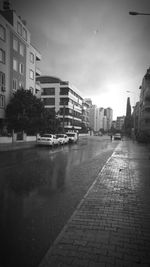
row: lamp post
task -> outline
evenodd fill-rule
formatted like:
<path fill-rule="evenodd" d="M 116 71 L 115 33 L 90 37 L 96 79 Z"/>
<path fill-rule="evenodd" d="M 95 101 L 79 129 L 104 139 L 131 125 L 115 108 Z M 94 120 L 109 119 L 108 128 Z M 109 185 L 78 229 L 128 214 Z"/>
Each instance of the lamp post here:
<path fill-rule="evenodd" d="M 74 103 L 73 105 L 73 111 L 72 124 L 72 129 L 74 132 Z"/>
<path fill-rule="evenodd" d="M 150 15 L 150 13 L 144 13 L 132 11 L 131 12 L 130 10 L 129 15 L 134 15 L 132 16 L 139 15 Z"/>

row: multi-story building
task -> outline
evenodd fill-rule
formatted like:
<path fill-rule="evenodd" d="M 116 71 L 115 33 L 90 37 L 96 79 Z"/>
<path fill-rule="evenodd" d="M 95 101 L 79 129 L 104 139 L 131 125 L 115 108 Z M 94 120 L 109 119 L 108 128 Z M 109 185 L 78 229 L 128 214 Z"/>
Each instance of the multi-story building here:
<path fill-rule="evenodd" d="M 113 130 L 116 129 L 116 120 L 113 120 L 112 122 L 112 126 L 111 127 Z"/>
<path fill-rule="evenodd" d="M 88 101 L 87 103 L 85 99 L 84 99 L 82 105 L 82 123 L 87 130 L 89 129 L 89 111 L 90 105 Z"/>
<path fill-rule="evenodd" d="M 111 128 L 113 116 L 113 110 L 109 107 L 105 109 L 104 112 L 104 116 L 106 116 L 107 120 L 107 124 L 106 129 L 108 132 Z"/>
<path fill-rule="evenodd" d="M 45 108 L 49 108 L 54 109 L 60 120 L 64 131 L 71 130 L 76 130 L 76 131 L 81 129 L 82 119 L 82 103 L 83 99 L 80 92 L 73 86 L 67 81 L 63 81 L 58 78 L 50 76 L 40 76 L 36 78 L 36 82 L 40 82 L 41 90 L 41 99 L 43 100 Z"/>
<path fill-rule="evenodd" d="M 95 105 L 91 105 L 89 108 L 89 122 L 90 128 L 94 131 L 96 131 L 96 121 L 97 117 L 96 119 L 97 110 L 97 106 Z"/>
<path fill-rule="evenodd" d="M 37 69 L 37 62 L 41 60 L 41 55 L 31 44 L 31 34 L 27 27 L 26 22 L 19 17 L 14 10 L 10 8 L 9 1 L 4 1 L 3 7 L 0 11 L 0 127 L 1 129 L 5 118 L 5 109 L 10 100 L 11 96 L 20 88 L 31 90 L 33 93 L 38 95 L 40 88 L 38 84 L 36 86 L 36 76 L 41 74 L 38 67 Z"/>
<path fill-rule="evenodd" d="M 96 117 L 95 126 L 95 130 L 97 133 L 100 129 L 100 110 L 97 106 L 96 108 Z"/>
<path fill-rule="evenodd" d="M 104 115 L 104 108 L 102 107 L 100 108 L 99 109 L 99 129 L 104 129 L 103 121 Z"/>
<path fill-rule="evenodd" d="M 89 98 L 85 98 L 84 100 L 87 104 L 88 102 L 89 107 L 93 106 L 92 105 L 92 100 Z"/>
<path fill-rule="evenodd" d="M 103 129 L 105 131 L 109 131 L 111 128 L 112 122 L 112 118 L 113 112 L 111 108 L 104 109 L 103 107 L 98 108 L 96 105 L 91 105 L 89 109 L 90 127 L 96 132 L 100 131 L 100 129 Z"/>
<path fill-rule="evenodd" d="M 109 129 L 108 128 L 107 125 L 108 127 L 107 120 L 107 116 L 105 114 L 103 117 L 103 129 L 105 132 Z"/>
<path fill-rule="evenodd" d="M 138 106 L 136 108 L 137 112 L 139 112 L 138 127 L 138 133 L 136 133 L 138 137 L 139 140 L 150 140 L 150 68 L 148 68 L 146 73 L 144 77 L 143 76 L 142 84 L 140 87 L 141 91 L 140 94 L 140 98 Z"/>
<path fill-rule="evenodd" d="M 118 116 L 116 122 L 116 130 L 121 131 L 123 130 L 125 120 L 125 116 Z"/>
<path fill-rule="evenodd" d="M 136 137 L 138 135 L 139 127 L 139 116 L 140 106 L 140 102 L 137 102 L 135 106 L 134 107 L 132 115 L 133 121 L 133 127 L 135 135 Z"/>

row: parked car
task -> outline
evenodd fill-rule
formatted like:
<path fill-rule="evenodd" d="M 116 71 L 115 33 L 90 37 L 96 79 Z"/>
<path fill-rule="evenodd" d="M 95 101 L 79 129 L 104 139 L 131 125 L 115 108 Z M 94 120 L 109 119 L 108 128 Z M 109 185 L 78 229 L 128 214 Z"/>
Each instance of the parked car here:
<path fill-rule="evenodd" d="M 59 145 L 59 142 L 57 138 L 56 139 L 56 135 L 50 134 L 44 134 L 40 135 L 37 139 L 37 145 L 41 145 L 50 146 Z"/>
<path fill-rule="evenodd" d="M 66 132 L 66 136 L 67 135 L 69 139 L 69 143 L 76 143 L 78 140 L 78 134 L 75 132 Z"/>
<path fill-rule="evenodd" d="M 56 136 L 58 140 L 61 145 L 66 144 L 69 142 L 69 139 L 67 135 L 65 134 L 56 134 Z"/>
<path fill-rule="evenodd" d="M 121 134 L 120 133 L 116 133 L 114 136 L 114 140 L 121 140 Z"/>

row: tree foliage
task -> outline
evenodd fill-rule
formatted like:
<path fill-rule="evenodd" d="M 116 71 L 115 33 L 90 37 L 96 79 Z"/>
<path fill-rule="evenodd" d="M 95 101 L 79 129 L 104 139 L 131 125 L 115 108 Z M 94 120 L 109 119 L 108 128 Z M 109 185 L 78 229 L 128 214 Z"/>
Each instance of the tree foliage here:
<path fill-rule="evenodd" d="M 9 131 L 10 130 L 14 129 L 16 131 L 24 131 L 28 134 L 34 134 L 42 130 L 45 125 L 45 114 L 44 105 L 41 100 L 37 98 L 28 90 L 20 89 L 15 93 L 7 106 L 6 111 L 6 117 Z"/>

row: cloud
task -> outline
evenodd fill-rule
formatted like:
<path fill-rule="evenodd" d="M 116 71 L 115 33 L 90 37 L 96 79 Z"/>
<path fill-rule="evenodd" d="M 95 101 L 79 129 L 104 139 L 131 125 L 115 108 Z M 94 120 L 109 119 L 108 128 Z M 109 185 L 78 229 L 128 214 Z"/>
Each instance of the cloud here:
<path fill-rule="evenodd" d="M 121 116 L 124 101 L 126 106 L 126 93 L 121 93 L 122 91 L 131 90 L 136 93 L 144 74 L 150 63 L 150 53 L 149 49 L 150 37 L 149 32 L 150 22 L 150 18 L 146 17 L 133 17 L 128 14 L 129 10 L 145 11 L 150 10 L 150 1 L 144 0 L 143 1 L 131 0 L 124 1 L 118 0 L 58 0 L 28 1 L 13 0 L 21 16 L 27 20 L 32 33 L 32 39 L 35 45 L 41 52 L 42 56 L 41 69 L 43 74 L 54 75 L 72 83 L 86 96 L 90 96 L 96 101 L 110 105 L 111 101 L 114 108 Z M 112 98 L 115 94 L 118 103 Z M 120 107 L 116 104 L 121 103 Z"/>

